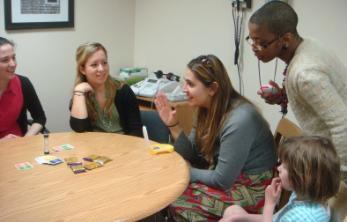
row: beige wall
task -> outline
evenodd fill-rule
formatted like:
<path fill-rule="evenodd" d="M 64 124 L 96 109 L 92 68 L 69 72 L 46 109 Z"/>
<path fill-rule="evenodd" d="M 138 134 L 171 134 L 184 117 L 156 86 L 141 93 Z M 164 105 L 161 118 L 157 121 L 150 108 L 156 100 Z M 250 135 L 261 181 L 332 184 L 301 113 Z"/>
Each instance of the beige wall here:
<path fill-rule="evenodd" d="M 233 32 L 234 28 L 232 16 L 231 0 L 136 0 L 135 19 L 135 41 L 134 64 L 144 66 L 148 66 L 151 71 L 161 69 L 166 72 L 171 71 L 182 75 L 188 61 L 199 54 L 211 53 L 217 55 L 226 65 L 234 85 L 238 90 L 238 81 L 236 69 L 233 63 L 234 41 Z M 347 38 L 347 25 L 345 25 L 347 4 L 347 0 L 334 0 L 330 1 L 322 0 L 291 0 L 290 3 L 299 14 L 299 32 L 305 37 L 312 37 L 319 40 L 328 47 L 334 50 L 347 66 L 347 47 L 345 43 Z M 247 44 L 245 44 L 243 58 L 244 70 L 242 74 L 244 79 L 245 95 L 261 108 L 265 117 L 270 123 L 273 129 L 280 118 L 279 108 L 264 104 L 255 93 L 259 87 L 257 61 Z M 263 82 L 265 82 L 273 77 L 274 63 L 260 65 Z M 251 13 L 262 5 L 266 0 L 253 0 L 252 10 L 245 12 L 245 26 Z M 281 75 L 284 65 L 280 63 L 277 75 L 277 83 L 282 81 Z M 288 118 L 295 120 L 290 110 Z M 247 29 L 244 34 L 247 35 Z"/>
<path fill-rule="evenodd" d="M 33 82 L 46 111 L 48 119 L 48 126 L 53 132 L 70 130 L 68 122 L 69 117 L 68 104 L 75 73 L 75 66 L 74 55 L 76 47 L 81 43 L 87 41 L 100 41 L 108 48 L 112 74 L 118 73 L 119 67 L 135 65 L 148 67 L 152 71 L 161 69 L 165 72 L 183 73 L 187 62 L 192 58 L 201 54 L 212 53 L 217 55 L 226 65 L 234 85 L 238 90 L 238 80 L 233 62 L 234 47 L 233 26 L 230 0 L 82 0 L 75 0 L 75 29 L 53 29 L 18 31 L 5 32 L 2 18 L 0 24 L 0 34 L 13 40 L 17 43 L 17 54 L 19 66 L 17 70 L 19 74 L 27 75 Z M 347 47 L 345 43 L 347 36 L 347 27 L 344 23 L 347 19 L 347 1 L 343 0 L 291 0 L 290 2 L 299 15 L 299 31 L 304 36 L 314 37 L 336 52 L 347 66 Z M 256 94 L 259 84 L 257 74 L 257 61 L 249 47 L 245 44 L 243 55 L 243 72 L 245 95 L 261 108 L 273 129 L 280 117 L 279 108 L 270 106 L 263 103 Z M 261 65 L 263 83 L 272 78 L 273 74 L 274 63 Z M 252 10 L 245 12 L 245 25 L 251 12 L 260 6 L 265 0 L 253 0 Z M 277 81 L 281 82 L 282 63 L 279 64 Z M 0 12 L 3 12 L 3 0 L 0 0 Z M 288 118 L 295 120 L 290 111 Z"/>
<path fill-rule="evenodd" d="M 133 62 L 134 20 L 134 0 L 75 0 L 75 27 L 72 29 L 49 29 L 18 31 L 5 31 L 2 17 L 0 21 L 0 31 L 1 35 L 12 40 L 18 45 L 16 49 L 18 62 L 17 73 L 28 76 L 33 83 L 39 96 L 47 115 L 48 121 L 48 128 L 53 132 L 70 130 L 69 123 L 69 115 L 68 106 L 75 75 L 75 50 L 79 44 L 88 41 L 98 41 L 105 45 L 108 50 L 111 73 L 116 74 L 121 66 L 131 66 Z M 3 17 L 3 9 L 4 0 L 0 0 L 0 13 Z"/>

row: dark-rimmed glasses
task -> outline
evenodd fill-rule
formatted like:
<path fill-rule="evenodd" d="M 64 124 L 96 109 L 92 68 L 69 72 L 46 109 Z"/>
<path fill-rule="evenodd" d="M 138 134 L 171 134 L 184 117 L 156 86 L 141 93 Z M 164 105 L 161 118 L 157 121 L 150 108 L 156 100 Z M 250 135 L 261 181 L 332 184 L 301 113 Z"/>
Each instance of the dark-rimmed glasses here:
<path fill-rule="evenodd" d="M 248 44 L 255 47 L 258 51 L 260 51 L 268 48 L 268 47 L 279 39 L 279 37 L 277 37 L 272 40 L 268 42 L 262 43 L 258 43 L 251 38 L 249 37 L 251 36 L 247 36 L 245 39 Z"/>

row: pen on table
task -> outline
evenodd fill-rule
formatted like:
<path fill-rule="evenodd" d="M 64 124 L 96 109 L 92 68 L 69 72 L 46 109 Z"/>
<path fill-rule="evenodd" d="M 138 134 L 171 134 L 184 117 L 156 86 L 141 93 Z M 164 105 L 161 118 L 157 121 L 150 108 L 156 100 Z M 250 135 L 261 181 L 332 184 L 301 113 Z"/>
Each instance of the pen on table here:
<path fill-rule="evenodd" d="M 143 126 L 142 129 L 144 138 L 148 146 L 150 144 L 147 131 L 146 126 Z"/>

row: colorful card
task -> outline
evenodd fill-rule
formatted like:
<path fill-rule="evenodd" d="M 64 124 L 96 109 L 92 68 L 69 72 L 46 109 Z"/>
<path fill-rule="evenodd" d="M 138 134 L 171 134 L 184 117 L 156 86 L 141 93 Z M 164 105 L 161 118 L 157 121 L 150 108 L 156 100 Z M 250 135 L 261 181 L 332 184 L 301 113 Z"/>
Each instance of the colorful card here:
<path fill-rule="evenodd" d="M 82 162 L 80 161 L 79 160 L 77 157 L 68 157 L 63 159 L 65 160 L 65 161 L 67 165 L 71 166 L 74 165 L 82 165 Z"/>
<path fill-rule="evenodd" d="M 88 170 L 91 170 L 99 167 L 103 167 L 102 166 L 100 163 L 94 162 L 85 162 L 83 165 L 84 168 Z"/>
<path fill-rule="evenodd" d="M 40 164 L 56 165 L 61 163 L 64 162 L 61 158 L 55 156 L 47 155 L 43 155 L 45 156 L 40 156 L 35 158 L 36 161 Z"/>
<path fill-rule="evenodd" d="M 96 159 L 100 157 L 100 156 L 95 154 L 91 154 L 91 155 L 84 157 L 83 160 L 92 162 L 96 160 Z"/>
<path fill-rule="evenodd" d="M 93 161 L 101 165 L 105 165 L 104 164 L 109 162 L 113 160 L 105 156 L 100 156 Z"/>
<path fill-rule="evenodd" d="M 56 152 L 71 150 L 75 147 L 74 146 L 70 144 L 64 144 L 57 146 L 51 148 Z"/>
<path fill-rule="evenodd" d="M 70 167 L 74 174 L 77 174 L 86 172 L 85 168 L 81 165 L 83 164 L 79 165 L 71 165 Z"/>
<path fill-rule="evenodd" d="M 20 171 L 29 170 L 33 168 L 33 165 L 31 163 L 27 162 L 24 162 L 20 163 L 16 163 L 15 166 L 17 170 L 22 170 Z"/>

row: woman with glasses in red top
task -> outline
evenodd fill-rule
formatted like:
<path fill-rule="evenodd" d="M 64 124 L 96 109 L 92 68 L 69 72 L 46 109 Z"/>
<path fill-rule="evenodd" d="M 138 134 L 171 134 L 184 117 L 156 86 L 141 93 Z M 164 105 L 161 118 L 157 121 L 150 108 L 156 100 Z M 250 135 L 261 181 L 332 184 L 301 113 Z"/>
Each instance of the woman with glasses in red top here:
<path fill-rule="evenodd" d="M 14 49 L 14 43 L 5 38 L 0 37 L 0 139 L 14 138 L 16 137 L 34 135 L 40 132 L 46 123 L 46 117 L 38 97 L 33 86 L 28 78 L 14 73 L 17 67 L 16 56 Z M 28 129 L 27 110 L 29 112 L 33 120 L 32 126 Z"/>
<path fill-rule="evenodd" d="M 225 208 L 234 204 L 241 205 L 250 212 L 260 212 L 264 202 L 264 189 L 271 181 L 273 175 L 272 170 L 276 162 L 273 137 L 268 124 L 257 110 L 255 106 L 233 88 L 227 72 L 221 61 L 214 55 L 203 55 L 190 61 L 185 75 L 184 91 L 187 95 L 189 105 L 196 108 L 197 112 L 193 128 L 189 136 L 185 135 L 178 121 L 176 110 L 171 107 L 163 93 L 159 93 L 155 101 L 156 107 L 163 122 L 168 126 L 175 141 L 175 150 L 190 163 L 190 183 L 186 190 L 169 208 L 169 212 L 176 221 L 215 221 L 221 218 Z"/>

